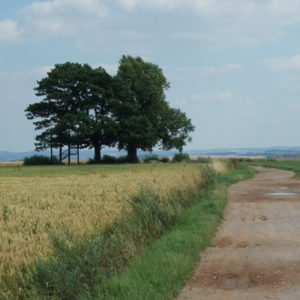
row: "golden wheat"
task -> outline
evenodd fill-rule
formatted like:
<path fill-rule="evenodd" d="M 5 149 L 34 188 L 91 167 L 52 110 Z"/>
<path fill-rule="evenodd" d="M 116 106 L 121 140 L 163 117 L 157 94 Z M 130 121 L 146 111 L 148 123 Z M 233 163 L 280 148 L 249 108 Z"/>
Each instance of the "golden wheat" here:
<path fill-rule="evenodd" d="M 150 188 L 159 193 L 162 197 L 166 195 L 173 189 L 183 189 L 192 188 L 196 181 L 201 180 L 201 176 L 199 164 L 169 164 L 148 164 L 113 166 L 80 166 L 30 167 L 19 166 L 11 167 L 0 167 L 0 265 L 0 276 L 4 275 L 7 280 L 13 282 L 22 261 L 31 261 L 36 253 L 44 257 L 51 252 L 47 231 L 51 230 L 58 233 L 65 224 L 73 232 L 80 234 L 90 234 L 95 226 L 105 226 L 117 218 L 130 195 L 136 194 L 142 185 Z M 211 164 L 217 172 L 225 172 L 224 163 L 215 161 Z"/>
<path fill-rule="evenodd" d="M 217 173 L 222 174 L 226 173 L 228 170 L 228 166 L 226 162 L 227 161 L 222 160 L 214 159 L 211 161 L 211 165 L 212 167 Z"/>
<path fill-rule="evenodd" d="M 23 161 L 15 161 L 1 162 L 0 160 L 0 167 L 3 166 L 19 166 L 23 165 Z"/>
<path fill-rule="evenodd" d="M 125 167 L 120 166 L 112 167 L 103 167 L 95 166 L 92 173 L 77 173 L 78 168 L 86 166 L 73 167 L 74 173 L 60 174 L 59 170 L 66 167 L 54 167 L 57 171 L 40 177 L 34 176 L 34 168 L 31 168 L 32 175 L 20 176 L 17 172 L 13 172 L 7 176 L 1 176 L 0 187 L 0 207 L 1 211 L 0 232 L 0 267 L 7 269 L 11 272 L 24 260 L 31 260 L 34 254 L 46 255 L 49 251 L 49 243 L 47 229 L 58 231 L 64 223 L 70 230 L 82 234 L 88 234 L 96 226 L 103 226 L 117 218 L 123 206 L 130 195 L 137 193 L 142 184 L 156 190 L 162 195 L 167 193 L 173 188 L 179 187 L 184 189 L 194 184 L 196 178 L 199 174 L 199 166 L 192 164 L 176 164 L 156 165 L 150 164 Z M 19 172 L 26 167 L 21 167 Z"/>

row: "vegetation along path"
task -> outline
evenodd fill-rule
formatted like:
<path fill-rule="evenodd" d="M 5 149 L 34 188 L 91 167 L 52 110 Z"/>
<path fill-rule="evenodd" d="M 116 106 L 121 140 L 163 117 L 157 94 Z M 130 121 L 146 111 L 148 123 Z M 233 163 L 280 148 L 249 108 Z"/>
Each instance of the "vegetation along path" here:
<path fill-rule="evenodd" d="M 300 299 L 300 181 L 293 178 L 294 173 L 290 171 L 257 167 L 258 174 L 252 179 L 236 183 L 229 188 L 229 200 L 224 217 L 224 221 L 212 242 L 215 246 L 208 249 L 203 255 L 199 265 L 177 299 L 228 299 L 232 300 L 255 299 Z M 278 193 L 283 194 L 281 195 L 267 195 L 271 193 Z M 283 195 L 290 192 L 295 194 Z"/>

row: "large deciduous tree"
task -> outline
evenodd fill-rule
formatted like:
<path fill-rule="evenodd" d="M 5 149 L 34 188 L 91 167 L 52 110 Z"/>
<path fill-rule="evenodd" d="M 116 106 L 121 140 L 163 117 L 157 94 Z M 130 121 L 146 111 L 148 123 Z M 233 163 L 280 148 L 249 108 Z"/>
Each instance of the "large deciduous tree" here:
<path fill-rule="evenodd" d="M 141 57 L 123 56 L 120 61 L 118 72 L 116 76 L 116 96 L 117 100 L 116 109 L 116 114 L 119 128 L 118 143 L 119 149 L 125 149 L 128 153 L 128 158 L 132 161 L 137 161 L 137 149 L 147 150 L 150 151 L 158 144 L 164 149 L 178 148 L 181 151 L 187 140 L 190 140 L 189 133 L 194 130 L 194 127 L 184 113 L 177 109 L 170 108 L 165 96 L 165 91 L 170 86 L 161 69 L 157 65 L 144 61 Z"/>
<path fill-rule="evenodd" d="M 36 130 L 43 130 L 43 132 L 36 137 L 36 149 L 40 150 L 48 148 L 51 146 L 76 145 L 83 147 L 93 147 L 95 151 L 95 160 L 100 162 L 101 158 L 100 149 L 105 145 L 111 146 L 115 140 L 115 123 L 112 119 L 111 108 L 110 103 L 112 99 L 112 77 L 101 67 L 93 69 L 87 64 L 83 65 L 76 63 L 67 62 L 63 64 L 58 64 L 40 81 L 35 89 L 37 96 L 43 97 L 42 101 L 29 105 L 26 109 L 26 115 L 28 119 L 37 119 L 34 123 Z"/>
<path fill-rule="evenodd" d="M 101 67 L 93 69 L 87 64 L 70 63 L 58 64 L 41 80 L 37 82 L 36 95 L 44 98 L 39 102 L 29 105 L 25 111 L 28 119 L 34 120 L 35 129 L 41 131 L 36 137 L 36 150 L 42 150 L 48 148 L 61 148 L 65 145 L 86 148 L 95 148 L 95 162 L 101 161 L 101 150 L 103 146 L 113 146 L 117 144 L 119 149 L 127 149 L 129 161 L 137 161 L 137 149 L 150 151 L 157 145 L 164 149 L 176 148 L 181 151 L 186 142 L 190 140 L 189 133 L 195 129 L 188 117 L 178 109 L 171 108 L 166 100 L 165 91 L 170 86 L 161 69 L 157 65 L 144 61 L 141 57 L 123 56 L 120 61 L 119 69 L 116 76 L 112 77 Z"/>
<path fill-rule="evenodd" d="M 101 160 L 101 150 L 103 146 L 112 146 L 115 144 L 117 131 L 115 118 L 112 113 L 113 97 L 113 79 L 103 68 L 99 67 L 92 72 L 90 80 L 91 80 L 91 96 L 89 99 L 87 107 L 87 116 L 88 114 L 87 123 L 87 145 L 90 147 L 94 147 L 95 153 L 95 161 L 98 162 Z"/>

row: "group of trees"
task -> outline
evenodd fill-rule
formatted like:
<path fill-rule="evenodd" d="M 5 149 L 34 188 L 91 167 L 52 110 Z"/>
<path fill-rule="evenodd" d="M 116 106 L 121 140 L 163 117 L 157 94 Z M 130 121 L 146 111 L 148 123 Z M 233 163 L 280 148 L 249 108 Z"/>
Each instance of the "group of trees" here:
<path fill-rule="evenodd" d="M 39 131 L 35 145 L 37 150 L 60 148 L 60 157 L 63 146 L 83 148 L 94 148 L 94 161 L 101 162 L 101 149 L 106 146 L 111 147 L 115 146 L 128 152 L 128 160 L 137 161 L 137 149 L 151 151 L 155 146 L 159 146 L 163 149 L 175 148 L 181 151 L 186 142 L 190 140 L 189 133 L 193 131 L 194 127 L 186 114 L 178 109 L 171 108 L 166 100 L 165 90 L 169 88 L 169 84 L 162 71 L 156 64 L 145 62 L 141 57 L 123 56 L 120 61 L 118 71 L 115 76 L 111 76 L 101 66 L 94 69 L 87 64 L 71 63 L 58 64 L 41 80 L 37 82 L 36 93 L 42 100 L 28 106 L 25 111 L 27 119 L 34 120 L 35 130 Z"/>

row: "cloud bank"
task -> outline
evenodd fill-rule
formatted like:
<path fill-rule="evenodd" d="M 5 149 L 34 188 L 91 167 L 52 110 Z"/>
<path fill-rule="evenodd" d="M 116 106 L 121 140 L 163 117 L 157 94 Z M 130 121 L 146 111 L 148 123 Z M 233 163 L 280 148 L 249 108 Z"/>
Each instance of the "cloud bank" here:
<path fill-rule="evenodd" d="M 9 19 L 1 21 L 0 22 L 0 41 L 7 41 L 11 42 L 12 41 L 16 41 L 21 35 L 21 31 L 18 26 L 17 22 Z"/>

